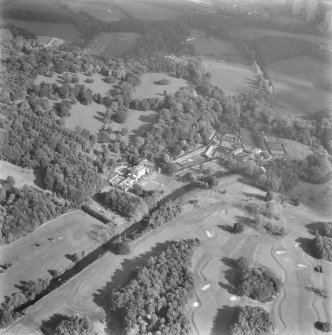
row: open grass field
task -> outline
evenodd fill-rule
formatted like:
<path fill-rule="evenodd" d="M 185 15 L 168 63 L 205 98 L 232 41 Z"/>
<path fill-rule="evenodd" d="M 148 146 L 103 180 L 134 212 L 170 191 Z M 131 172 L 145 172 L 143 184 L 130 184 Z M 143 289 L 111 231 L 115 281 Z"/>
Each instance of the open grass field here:
<path fill-rule="evenodd" d="M 151 110 L 149 111 L 142 111 L 129 109 L 128 117 L 124 126 L 128 128 L 128 135 L 143 136 L 145 132 L 147 132 L 151 127 L 155 122 L 156 124 L 157 113 Z"/>
<path fill-rule="evenodd" d="M 322 184 L 314 184 L 308 183 L 304 181 L 300 181 L 298 185 L 293 188 L 289 193 L 290 195 L 298 197 L 301 202 L 306 206 L 307 206 L 315 212 L 320 214 L 320 215 L 324 216 L 331 221 L 332 215 L 332 205 L 331 201 L 332 197 L 332 181 Z"/>
<path fill-rule="evenodd" d="M 252 146 L 255 147 L 255 144 L 253 140 L 252 133 L 250 130 L 241 127 L 242 140 L 243 140 L 244 145 L 248 146 Z"/>
<path fill-rule="evenodd" d="M 134 1 L 130 0 L 113 0 L 119 8 L 129 15 L 144 21 L 154 21 L 172 19 L 182 14 L 178 7 L 175 7 L 173 2 L 168 0 L 161 1 L 157 0 L 138 0 Z"/>
<path fill-rule="evenodd" d="M 315 43 L 320 43 L 327 46 L 331 47 L 332 45 L 331 41 L 327 38 L 312 35 L 308 34 L 292 33 L 282 31 L 266 29 L 250 28 L 234 28 L 230 33 L 234 36 L 239 36 L 252 39 L 261 37 L 262 36 L 281 36 L 290 37 L 294 38 L 301 39 Z"/>
<path fill-rule="evenodd" d="M 0 300 L 2 301 L 4 296 L 14 292 L 16 290 L 15 285 L 19 285 L 21 280 L 36 280 L 39 278 L 53 278 L 48 270 L 62 270 L 73 265 L 73 262 L 65 256 L 75 253 L 81 254 L 83 251 L 87 253 L 93 250 L 106 241 L 111 235 L 111 229 L 94 218 L 81 211 L 74 211 L 63 215 L 42 225 L 33 232 L 18 240 L 8 245 L 0 247 L 1 259 L 1 264 L 8 263 L 12 263 L 12 265 L 6 272 L 1 273 Z M 35 246 L 37 242 L 40 246 Z"/>
<path fill-rule="evenodd" d="M 168 94 L 173 94 L 182 87 L 188 86 L 188 83 L 184 79 L 172 77 L 167 74 L 163 73 L 145 73 L 141 78 L 141 84 L 137 87 L 135 89 L 133 96 L 133 98 L 141 99 L 148 98 L 156 98 L 163 99 L 164 93 L 165 89 Z M 163 79 L 163 78 L 168 79 L 171 83 L 168 85 L 157 85 L 153 82 Z"/>
<path fill-rule="evenodd" d="M 256 79 L 253 71 L 249 66 L 238 63 L 225 62 L 223 61 L 207 57 L 202 57 L 202 64 L 205 68 L 207 72 L 211 73 L 211 83 L 221 88 L 225 93 L 230 95 L 234 95 L 247 92 L 255 87 Z"/>
<path fill-rule="evenodd" d="M 122 12 L 111 2 L 113 1 L 97 0 L 61 0 L 62 3 L 67 5 L 71 10 L 78 11 L 82 10 L 102 21 L 108 22 L 121 20 L 124 16 Z"/>
<path fill-rule="evenodd" d="M 197 55 L 202 56 L 208 56 L 213 58 L 222 59 L 225 61 L 229 61 L 242 63 L 247 64 L 247 62 L 238 49 L 236 49 L 232 42 L 213 37 L 207 38 L 204 32 L 196 31 L 191 31 L 191 38 L 195 39 L 189 42 L 194 46 Z"/>
<path fill-rule="evenodd" d="M 136 45 L 137 41 L 141 34 L 133 33 L 111 33 L 103 32 L 98 34 L 97 34 L 87 47 L 87 51 L 91 54 L 96 55 L 108 57 L 120 57 L 124 55 L 133 50 Z"/>
<path fill-rule="evenodd" d="M 310 146 L 303 144 L 299 142 L 287 139 L 279 138 L 278 137 L 278 142 L 282 143 L 285 147 L 288 157 L 292 160 L 294 159 L 299 160 L 303 160 L 310 154 L 312 154 L 312 150 Z"/>
<path fill-rule="evenodd" d="M 0 179 L 5 179 L 9 176 L 12 176 L 15 180 L 16 181 L 15 186 L 19 188 L 24 186 L 25 185 L 33 186 L 37 187 L 42 184 L 41 183 L 40 176 L 38 176 L 38 173 L 31 169 L 26 168 L 22 168 L 18 166 L 3 160 L 0 160 Z"/>
<path fill-rule="evenodd" d="M 49 36 L 56 37 L 62 39 L 67 42 L 71 42 L 76 40 L 80 36 L 80 32 L 76 28 L 74 25 L 63 23 L 57 23 L 37 22 L 27 21 L 21 20 L 7 19 L 0 18 L 1 24 L 9 24 L 24 28 L 35 34 L 37 36 Z"/>
<path fill-rule="evenodd" d="M 268 71 L 274 85 L 276 102 L 280 101 L 297 113 L 310 115 L 323 108 L 332 108 L 332 93 L 329 92 L 320 87 L 321 80 L 325 78 L 329 78 L 331 72 L 329 65 L 307 56 L 302 57 L 297 57 L 292 59 L 275 62 L 270 65 Z"/>
<path fill-rule="evenodd" d="M 284 283 L 283 289 L 273 303 L 265 306 L 274 315 L 276 332 L 283 335 L 296 334 L 310 335 L 315 333 L 313 322 L 319 319 L 327 320 L 329 311 L 328 300 L 318 299 L 309 287 L 327 288 L 332 268 L 331 264 L 324 262 L 324 274 L 316 274 L 312 268 L 317 261 L 305 253 L 299 243 L 299 237 L 306 238 L 310 237 L 305 224 L 322 219 L 321 215 L 302 204 L 298 208 L 287 204 L 280 206 L 280 214 L 285 225 L 288 235 L 282 239 L 276 239 L 248 229 L 244 234 L 233 235 L 230 230 L 237 217 L 246 215 L 237 203 L 244 203 L 265 194 L 240 180 L 238 175 L 221 178 L 218 188 L 211 190 L 195 190 L 185 195 L 184 213 L 173 221 L 166 225 L 145 235 L 133 243 L 131 255 L 117 257 L 109 252 L 64 285 L 31 307 L 25 316 L 16 324 L 7 330 L 7 334 L 41 334 L 39 328 L 43 321 L 47 320 L 55 313 L 73 314 L 78 313 L 89 316 L 95 324 L 99 334 L 119 334 L 119 320 L 105 315 L 109 308 L 109 293 L 117 286 L 127 282 L 134 267 L 145 262 L 147 258 L 166 248 L 167 242 L 184 238 L 198 238 L 202 241 L 193 258 L 192 267 L 195 279 L 195 294 L 188 304 L 188 315 L 191 323 L 193 335 L 229 335 L 229 326 L 235 306 L 245 304 L 257 304 L 248 298 L 234 296 L 230 290 L 234 273 L 226 259 L 244 256 L 255 262 L 259 262 L 273 269 L 282 279 Z M 198 200 L 198 208 L 187 202 L 192 199 Z M 220 190 L 226 190 L 226 194 L 221 194 Z"/>
<path fill-rule="evenodd" d="M 103 116 L 107 108 L 103 105 L 100 105 L 94 102 L 89 105 L 83 105 L 79 103 L 74 104 L 70 111 L 70 116 L 65 118 L 65 126 L 68 128 L 73 130 L 77 126 L 88 129 L 92 134 L 96 134 L 103 125 Z"/>
<path fill-rule="evenodd" d="M 3 9 L 17 9 L 21 10 L 38 11 L 45 12 L 50 11 L 61 14 L 66 12 L 66 9 L 63 7 L 61 5 L 58 1 L 50 0 L 1 0 L 0 3 L 0 8 Z"/>

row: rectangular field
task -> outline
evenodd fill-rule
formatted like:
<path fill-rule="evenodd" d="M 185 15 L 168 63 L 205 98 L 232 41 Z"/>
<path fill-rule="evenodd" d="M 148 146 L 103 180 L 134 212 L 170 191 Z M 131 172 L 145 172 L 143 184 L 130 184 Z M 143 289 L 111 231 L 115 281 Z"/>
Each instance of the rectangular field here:
<path fill-rule="evenodd" d="M 103 32 L 96 35 L 93 40 L 88 46 L 87 49 L 90 54 L 108 57 L 119 57 L 124 55 L 130 51 L 134 48 L 140 35 L 136 33 L 109 33 Z"/>
<path fill-rule="evenodd" d="M 252 89 L 256 87 L 256 79 L 254 73 L 250 67 L 246 65 L 238 63 L 226 62 L 222 60 L 218 60 L 211 58 L 206 57 L 202 57 L 202 64 L 205 68 L 205 70 L 211 74 L 211 83 L 217 86 L 223 90 L 226 94 L 233 95 L 247 92 Z"/>
<path fill-rule="evenodd" d="M 174 7 L 174 5 L 171 1 L 167 0 L 159 1 L 161 0 L 138 0 L 134 1 L 130 0 L 115 0 L 115 3 L 126 13 L 138 19 L 145 21 L 150 21 L 165 20 L 175 18 L 182 13 L 179 9 L 179 7 Z"/>
<path fill-rule="evenodd" d="M 321 109 L 332 107 L 332 94 L 326 90 L 323 89 L 321 84 L 323 79 L 330 79 L 331 72 L 330 65 L 319 61 L 310 57 L 304 56 L 272 63 L 269 67 L 268 72 L 272 80 L 274 87 L 276 102 L 280 101 L 292 110 L 297 114 L 312 114 Z"/>
<path fill-rule="evenodd" d="M 76 40 L 80 36 L 80 32 L 79 32 L 74 25 L 66 23 L 58 23 L 36 22 L 28 21 L 11 19 L 7 19 L 0 18 L 0 22 L 3 24 L 9 24 L 24 28 L 28 30 L 37 36 L 47 36 L 56 37 L 62 39 L 66 42 L 71 42 Z"/>
<path fill-rule="evenodd" d="M 242 55 L 240 51 L 234 46 L 232 42 L 213 37 L 206 37 L 205 33 L 200 31 L 191 31 L 191 38 L 194 39 L 190 42 L 194 47 L 197 55 L 202 56 L 206 56 L 218 58 L 222 58 L 225 61 L 239 62 L 245 64 L 247 63 L 245 59 Z"/>
<path fill-rule="evenodd" d="M 33 232 L 7 246 L 0 246 L 1 264 L 8 263 L 12 263 L 11 267 L 3 273 L 1 273 L 0 301 L 2 301 L 4 296 L 12 293 L 17 290 L 14 285 L 20 285 L 20 281 L 36 280 L 39 278 L 53 278 L 48 270 L 61 270 L 72 266 L 73 262 L 69 258 L 74 253 L 82 254 L 82 252 L 88 253 L 107 241 L 112 234 L 112 229 L 94 218 L 79 210 L 78 211 L 70 212 L 61 216 L 42 225 Z"/>
<path fill-rule="evenodd" d="M 67 5 L 71 10 L 78 11 L 82 10 L 102 21 L 109 22 L 121 20 L 124 16 L 119 9 L 114 6 L 111 1 L 91 0 L 79 0 L 81 1 L 73 0 L 61 0 L 61 2 Z"/>

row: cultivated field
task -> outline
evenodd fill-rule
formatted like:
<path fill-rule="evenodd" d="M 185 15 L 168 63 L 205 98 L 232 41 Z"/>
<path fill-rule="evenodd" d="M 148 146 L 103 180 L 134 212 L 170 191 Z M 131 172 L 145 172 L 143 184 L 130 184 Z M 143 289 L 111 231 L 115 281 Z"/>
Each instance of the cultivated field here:
<path fill-rule="evenodd" d="M 67 5 L 71 10 L 78 11 L 82 10 L 102 21 L 108 22 L 121 20 L 124 16 L 122 12 L 113 4 L 109 1 L 97 0 L 98 1 L 92 0 L 79 0 L 81 1 L 73 0 L 61 0 L 62 3 Z"/>
<path fill-rule="evenodd" d="M 331 47 L 332 45 L 331 41 L 327 38 L 325 38 L 308 34 L 292 33 L 282 31 L 265 29 L 243 28 L 234 28 L 231 32 L 232 35 L 238 37 L 250 38 L 251 39 L 258 38 L 262 36 L 280 36 L 289 37 L 306 40 L 307 41 L 315 43 L 320 43 L 327 46 Z"/>
<path fill-rule="evenodd" d="M 66 12 L 65 8 L 61 6 L 59 2 L 51 0 L 1 0 L 0 3 L 1 9 L 17 9 L 22 10 L 37 11 L 46 12 L 50 11 L 61 14 Z"/>
<path fill-rule="evenodd" d="M 8 263 L 12 263 L 12 265 L 8 270 L 1 274 L 0 301 L 6 295 L 12 293 L 16 290 L 15 285 L 19 285 L 20 281 L 35 280 L 39 278 L 53 278 L 48 270 L 64 270 L 65 268 L 73 266 L 73 262 L 66 256 L 76 253 L 81 254 L 83 251 L 87 253 L 93 250 L 108 240 L 112 233 L 111 229 L 97 220 L 81 211 L 75 211 L 63 215 L 42 225 L 33 232 L 14 242 L 9 245 L 0 247 L 1 259 L 1 264 Z"/>
<path fill-rule="evenodd" d="M 165 89 L 169 95 L 174 93 L 182 87 L 188 86 L 188 83 L 183 79 L 172 77 L 167 74 L 163 73 L 145 73 L 141 78 L 141 84 L 137 87 L 135 89 L 133 96 L 133 98 L 141 99 L 148 98 L 156 98 L 163 99 Z M 164 78 L 168 79 L 171 83 L 168 85 L 157 85 L 153 83 Z"/>
<path fill-rule="evenodd" d="M 119 8 L 129 15 L 130 15 L 141 20 L 150 21 L 165 20 L 174 18 L 182 14 L 178 7 L 174 7 L 174 3 L 168 0 L 164 1 L 154 0 L 138 0 L 134 1 L 128 0 L 113 0 Z"/>
<path fill-rule="evenodd" d="M 195 39 L 189 42 L 194 46 L 197 55 L 202 56 L 208 56 L 214 58 L 221 59 L 225 61 L 231 61 L 237 63 L 237 62 L 247 64 L 247 62 L 238 49 L 236 49 L 232 42 L 216 38 L 211 36 L 212 37 L 207 38 L 204 32 L 196 31 L 191 31 L 191 38 Z"/>
<path fill-rule="evenodd" d="M 107 317 L 105 312 L 109 310 L 109 295 L 112 290 L 127 281 L 133 268 L 146 261 L 148 257 L 165 248 L 168 241 L 184 238 L 199 238 L 201 243 L 193 259 L 192 267 L 195 278 L 195 296 L 190 302 L 188 311 L 194 335 L 229 335 L 228 328 L 235 306 L 254 302 L 247 298 L 235 296 L 228 290 L 233 273 L 226 259 L 244 256 L 255 262 L 259 262 L 271 268 L 282 278 L 284 285 L 281 292 L 272 304 L 267 304 L 266 308 L 274 314 L 276 331 L 280 334 L 315 334 L 312 323 L 319 319 L 324 320 L 328 319 L 328 301 L 316 297 L 309 287 L 322 288 L 327 282 L 332 270 L 331 265 L 324 261 L 324 275 L 319 275 L 313 272 L 313 266 L 317 261 L 304 253 L 298 241 L 299 236 L 306 238 L 310 236 L 304 224 L 322 219 L 319 213 L 315 213 L 306 206 L 295 207 L 285 204 L 278 207 L 288 234 L 284 239 L 275 239 L 249 229 L 246 233 L 235 235 L 229 231 L 237 217 L 245 214 L 238 204 L 250 201 L 263 193 L 239 180 L 239 176 L 234 175 L 221 179 L 218 187 L 214 190 L 198 190 L 188 193 L 185 197 L 185 213 L 170 223 L 145 235 L 133 243 L 131 255 L 118 256 L 108 253 L 77 276 L 30 308 L 26 316 L 19 322 L 8 330 L 7 334 L 13 335 L 18 333 L 41 334 L 38 329 L 42 322 L 49 319 L 54 313 L 79 313 L 89 316 L 95 323 L 99 334 L 119 334 L 119 321 L 111 317 Z M 198 208 L 191 205 L 188 200 L 198 199 Z M 220 194 L 221 190 L 226 190 L 226 194 Z"/>
<path fill-rule="evenodd" d="M 33 186 L 37 187 L 41 185 L 40 177 L 34 170 L 26 168 L 22 168 L 6 161 L 0 160 L 0 179 L 5 179 L 9 176 L 12 176 L 15 180 L 15 186 L 19 188 L 24 186 L 25 185 Z"/>
<path fill-rule="evenodd" d="M 133 33 L 109 33 L 103 32 L 96 35 L 93 40 L 87 47 L 87 51 L 92 54 L 95 55 L 109 57 L 120 57 L 126 54 L 132 50 L 136 45 L 137 41 L 141 34 Z"/>
<path fill-rule="evenodd" d="M 254 73 L 250 67 L 239 63 L 224 62 L 224 61 L 206 57 L 202 57 L 202 64 L 205 68 L 207 72 L 211 73 L 211 83 L 221 88 L 225 93 L 230 95 L 234 95 L 247 92 L 251 89 L 256 88 L 256 79 Z"/>
<path fill-rule="evenodd" d="M 76 40 L 80 37 L 80 33 L 75 26 L 70 24 L 64 23 L 57 23 L 37 22 L 27 21 L 21 20 L 7 19 L 0 18 L 0 22 L 3 24 L 9 24 L 24 28 L 28 30 L 36 35 L 56 37 L 62 39 L 67 42 L 71 42 Z"/>
<path fill-rule="evenodd" d="M 312 114 L 325 107 L 332 108 L 332 94 L 320 87 L 321 80 L 325 78 L 329 78 L 330 72 L 330 66 L 327 64 L 306 56 L 275 62 L 270 65 L 268 71 L 273 83 L 275 91 L 275 97 L 277 102 L 281 101 L 283 103 L 297 114 Z"/>

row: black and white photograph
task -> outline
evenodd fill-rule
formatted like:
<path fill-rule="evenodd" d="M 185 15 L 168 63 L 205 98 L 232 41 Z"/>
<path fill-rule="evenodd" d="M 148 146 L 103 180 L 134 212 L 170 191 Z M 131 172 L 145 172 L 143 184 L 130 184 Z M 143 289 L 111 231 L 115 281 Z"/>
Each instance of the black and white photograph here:
<path fill-rule="evenodd" d="M 0 0 L 0 335 L 332 335 L 332 0 Z"/>

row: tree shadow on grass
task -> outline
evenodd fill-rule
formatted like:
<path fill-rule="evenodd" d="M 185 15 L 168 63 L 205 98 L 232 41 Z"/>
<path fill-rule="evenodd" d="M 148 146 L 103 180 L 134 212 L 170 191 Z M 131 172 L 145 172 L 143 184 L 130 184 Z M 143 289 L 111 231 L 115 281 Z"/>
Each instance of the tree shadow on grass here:
<path fill-rule="evenodd" d="M 318 222 L 313 222 L 306 225 L 305 226 L 310 234 L 315 235 L 317 233 L 321 235 L 322 235 L 322 227 L 324 222 L 320 221 L 316 221 Z"/>
<path fill-rule="evenodd" d="M 224 271 L 224 276 L 228 283 L 225 283 L 219 282 L 219 286 L 223 288 L 228 291 L 229 294 L 236 295 L 236 288 L 238 285 L 237 274 L 238 276 L 238 271 L 236 267 L 236 261 L 233 259 L 227 257 L 223 257 L 221 260 L 225 265 L 229 267 L 229 268 Z"/>
<path fill-rule="evenodd" d="M 33 169 L 34 179 L 33 181 L 36 186 L 42 189 L 45 189 L 46 187 L 44 180 L 45 173 L 43 169 L 38 168 L 34 168 L 36 169 Z"/>
<path fill-rule="evenodd" d="M 250 180 L 246 178 L 240 177 L 238 178 L 237 179 L 238 182 L 243 184 L 245 185 L 254 186 L 253 182 Z"/>
<path fill-rule="evenodd" d="M 139 267 L 146 263 L 149 258 L 158 255 L 162 252 L 166 250 L 174 241 L 167 241 L 163 243 L 158 243 L 149 251 L 139 256 L 132 259 L 125 259 L 121 265 L 121 269 L 116 270 L 111 279 L 105 286 L 97 291 L 94 295 L 94 302 L 105 311 L 106 317 L 106 333 L 121 335 L 125 334 L 124 329 L 123 319 L 121 315 L 120 311 L 111 311 L 111 295 L 112 291 L 117 289 L 129 283 L 138 266 Z"/>
<path fill-rule="evenodd" d="M 106 113 L 98 111 L 97 113 L 98 115 L 99 116 L 95 115 L 92 117 L 94 118 L 103 123 L 104 123 L 105 113 L 106 115 Z"/>
<path fill-rule="evenodd" d="M 55 329 L 57 325 L 61 322 L 65 320 L 69 320 L 69 317 L 58 313 L 53 315 L 47 320 L 42 321 L 40 328 L 43 334 L 46 335 L 50 335 L 54 334 Z"/>
<path fill-rule="evenodd" d="M 214 316 L 213 324 L 210 335 L 229 335 L 231 334 L 230 329 L 231 324 L 235 314 L 237 313 L 238 307 L 233 307 L 225 305 L 223 305 L 222 308 L 219 308 L 215 317 Z"/>
<path fill-rule="evenodd" d="M 218 225 L 216 226 L 223 230 L 229 233 L 234 233 L 234 228 L 232 226 L 228 225 Z"/>
<path fill-rule="evenodd" d="M 313 250 L 312 245 L 312 239 L 309 238 L 299 237 L 295 240 L 297 242 L 304 252 L 308 254 L 310 256 L 316 259 L 318 259 Z"/>
<path fill-rule="evenodd" d="M 255 228 L 256 226 L 257 225 L 255 220 L 251 218 L 237 215 L 236 217 L 235 215 L 235 218 L 236 222 L 241 223 L 246 226 Z"/>

